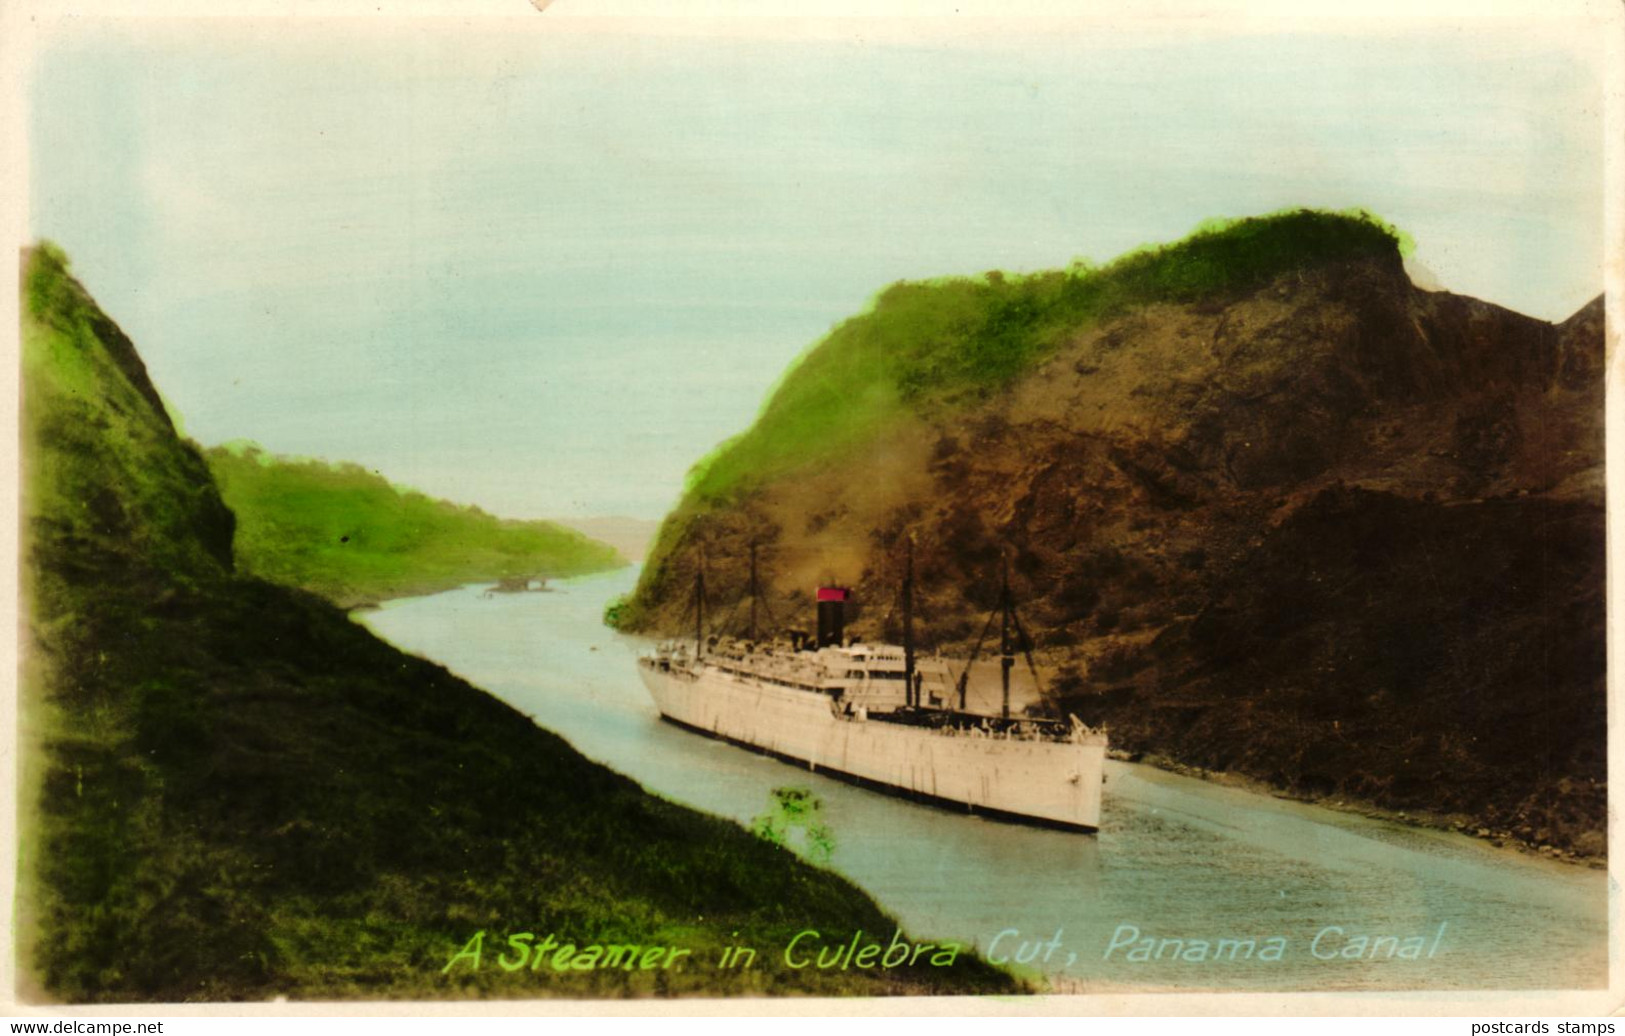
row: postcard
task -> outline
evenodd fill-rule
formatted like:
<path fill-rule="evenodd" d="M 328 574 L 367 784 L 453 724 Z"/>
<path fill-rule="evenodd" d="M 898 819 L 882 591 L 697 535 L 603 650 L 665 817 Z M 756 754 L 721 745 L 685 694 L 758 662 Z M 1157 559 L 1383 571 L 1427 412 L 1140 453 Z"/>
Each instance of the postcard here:
<path fill-rule="evenodd" d="M 603 1010 L 1119 1013 L 1193 1011 L 1603 1014 L 1613 1010 L 1605 395 L 1617 307 L 1619 11 L 1349 12 L 1065 6 L 666 12 L 626 2 L 495 3 L 462 11 L 98 10 L 42 4 L 11 9 L 7 75 L 17 94 L 18 648 L 11 971 L 15 1011 L 343 1008 L 543 1013 L 586 1001 Z"/>

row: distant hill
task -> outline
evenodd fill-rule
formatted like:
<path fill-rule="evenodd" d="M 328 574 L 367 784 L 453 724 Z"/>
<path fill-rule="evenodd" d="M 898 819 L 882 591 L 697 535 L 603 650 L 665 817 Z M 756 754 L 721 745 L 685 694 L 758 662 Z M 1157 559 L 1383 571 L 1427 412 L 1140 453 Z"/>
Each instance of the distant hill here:
<path fill-rule="evenodd" d="M 753 426 L 698 463 L 617 621 L 623 628 L 680 632 L 701 555 L 715 615 L 742 596 L 753 542 L 773 613 L 805 627 L 810 588 L 827 580 L 855 587 L 861 612 L 849 626 L 859 636 L 899 637 L 894 606 L 906 542 L 915 544 L 921 626 L 936 647 L 965 652 L 983 627 L 1005 557 L 1041 662 L 1057 672 L 1041 709 L 1110 724 L 1116 747 L 1257 777 L 1291 792 L 1466 814 L 1497 835 L 1600 854 L 1606 818 L 1602 300 L 1558 326 L 1408 281 L 1398 232 L 1368 216 L 1303 211 L 1204 227 L 1190 238 L 1094 268 L 894 284 L 787 370 Z"/>
<path fill-rule="evenodd" d="M 46 245 L 26 256 L 22 326 L 25 646 L 19 684 L 18 983 L 29 999 L 106 1003 L 294 999 L 988 992 L 1017 991 L 1012 979 L 970 955 L 944 967 L 792 971 L 775 951 L 807 927 L 837 946 L 858 929 L 885 940 L 897 927 L 861 890 L 730 823 L 655 798 L 445 669 L 393 649 L 316 595 L 246 576 L 233 568 L 233 520 L 198 450 L 178 437 L 131 342 L 69 274 L 64 256 Z M 500 967 L 510 931 L 591 943 L 688 948 L 693 967 L 556 971 Z M 720 971 L 711 963 L 735 943 L 764 949 L 751 971 Z M 483 967 L 443 969 L 479 932 L 485 932 Z"/>
<path fill-rule="evenodd" d="M 433 592 L 487 579 L 563 577 L 614 568 L 627 563 L 612 546 L 552 522 L 502 520 L 472 506 L 461 506 L 400 488 L 358 465 L 273 456 L 248 442 L 211 448 L 204 454 L 224 500 L 238 518 L 234 547 L 239 567 L 248 574 L 311 590 L 343 606 Z"/>
<path fill-rule="evenodd" d="M 639 563 L 645 558 L 659 529 L 659 521 L 618 516 L 559 519 L 558 523 L 614 547 L 624 558 L 633 563 Z"/>

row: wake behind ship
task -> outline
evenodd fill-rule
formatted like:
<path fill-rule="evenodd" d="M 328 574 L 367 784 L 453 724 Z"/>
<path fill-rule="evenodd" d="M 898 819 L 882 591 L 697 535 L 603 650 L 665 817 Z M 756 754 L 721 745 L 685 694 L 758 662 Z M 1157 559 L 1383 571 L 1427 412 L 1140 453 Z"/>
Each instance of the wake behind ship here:
<path fill-rule="evenodd" d="M 959 709 L 949 707 L 956 689 L 947 659 L 914 657 L 911 621 L 905 622 L 905 646 L 842 642 L 844 588 L 821 588 L 819 596 L 819 638 L 811 649 L 722 640 L 708 643 L 700 630 L 691 645 L 668 643 L 639 660 L 639 673 L 663 717 L 675 724 L 865 786 L 977 814 L 1064 829 L 1096 831 L 1100 821 L 1106 734 L 1078 722 L 1009 717 L 974 714 L 964 710 L 965 671 L 958 680 Z M 1002 661 L 1006 690 L 1014 653 L 1007 620 Z"/>

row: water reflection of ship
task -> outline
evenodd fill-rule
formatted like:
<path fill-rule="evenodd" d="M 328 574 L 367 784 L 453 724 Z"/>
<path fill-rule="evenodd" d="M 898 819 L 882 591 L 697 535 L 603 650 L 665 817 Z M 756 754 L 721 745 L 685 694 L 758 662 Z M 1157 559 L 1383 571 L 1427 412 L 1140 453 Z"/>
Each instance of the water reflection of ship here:
<path fill-rule="evenodd" d="M 749 592 L 751 611 L 747 637 L 707 636 L 704 565 L 697 565 L 692 605 L 694 641 L 666 643 L 638 661 L 640 674 L 663 717 L 675 724 L 865 786 L 979 814 L 1047 826 L 1090 831 L 1098 829 L 1107 735 L 1070 717 L 1068 722 L 1010 715 L 1010 678 L 1019 652 L 1037 677 L 1030 643 L 1011 598 L 1007 571 L 977 647 L 955 676 L 955 663 L 939 656 L 921 657 L 915 648 L 913 551 L 909 551 L 901 595 L 902 645 L 847 642 L 844 627 L 848 589 L 828 586 L 817 589 L 818 637 L 793 636 L 789 643 L 763 644 L 756 639 L 759 594 L 755 551 L 752 547 Z M 966 710 L 966 693 L 971 667 L 995 620 L 999 621 L 1003 705 L 997 717 Z"/>

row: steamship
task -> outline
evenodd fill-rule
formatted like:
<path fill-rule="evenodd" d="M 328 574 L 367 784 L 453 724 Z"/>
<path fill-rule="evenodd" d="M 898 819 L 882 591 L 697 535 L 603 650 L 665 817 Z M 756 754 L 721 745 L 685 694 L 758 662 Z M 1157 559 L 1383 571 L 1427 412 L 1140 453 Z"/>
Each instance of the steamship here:
<path fill-rule="evenodd" d="M 1006 577 L 1000 603 L 1003 706 L 1000 715 L 973 714 L 964 707 L 972 654 L 956 678 L 948 659 L 917 656 L 913 643 L 912 558 L 903 596 L 903 646 L 849 642 L 844 638 L 844 611 L 851 592 L 838 586 L 817 588 L 818 630 L 817 640 L 767 646 L 755 641 L 705 637 L 703 568 L 696 580 L 693 642 L 667 642 L 639 660 L 639 673 L 665 721 L 859 785 L 964 812 L 1048 827 L 1093 832 L 1100 821 L 1106 734 L 1070 717 L 1068 722 L 1010 716 L 1010 678 L 1018 645 L 1032 665 L 1025 634 L 1012 606 Z M 757 585 L 753 552 L 751 575 L 753 627 Z"/>

